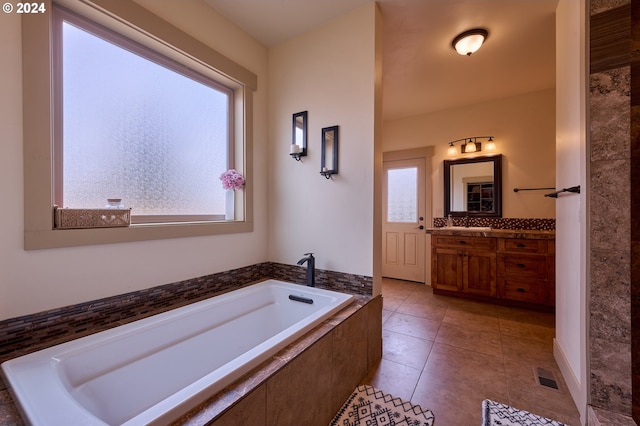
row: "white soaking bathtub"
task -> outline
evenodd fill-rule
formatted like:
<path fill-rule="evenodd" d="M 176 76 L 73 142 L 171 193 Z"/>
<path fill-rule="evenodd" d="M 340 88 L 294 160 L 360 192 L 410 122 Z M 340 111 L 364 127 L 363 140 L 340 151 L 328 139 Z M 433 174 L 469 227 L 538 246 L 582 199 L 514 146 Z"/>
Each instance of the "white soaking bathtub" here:
<path fill-rule="evenodd" d="M 166 424 L 216 393 L 349 304 L 353 296 L 346 294 L 273 280 L 269 280 L 205 300 L 10 360 L 2 363 L 2 374 L 27 425 L 131 425 Z"/>

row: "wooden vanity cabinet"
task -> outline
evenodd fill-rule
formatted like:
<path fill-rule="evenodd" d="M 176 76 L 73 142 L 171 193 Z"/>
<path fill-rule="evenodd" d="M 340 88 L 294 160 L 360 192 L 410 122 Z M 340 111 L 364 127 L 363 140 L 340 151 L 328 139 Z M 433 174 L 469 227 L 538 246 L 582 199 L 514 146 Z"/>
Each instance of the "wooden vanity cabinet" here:
<path fill-rule="evenodd" d="M 450 292 L 460 292 L 471 295 L 495 297 L 497 293 L 496 286 L 496 238 L 488 238 L 453 236 L 439 236 L 433 235 L 432 240 L 432 287 L 436 290 L 442 290 Z"/>
<path fill-rule="evenodd" d="M 550 259 L 548 240 L 498 238 L 498 280 L 497 285 L 499 298 L 542 305 L 554 304 L 555 296 L 549 293 L 555 279 L 555 272 Z"/>
<path fill-rule="evenodd" d="M 454 235 L 442 235 L 432 234 L 432 285 L 434 293 L 475 297 L 486 300 L 497 299 L 510 303 L 524 305 L 555 306 L 555 244 L 553 240 L 545 239 L 485 237 Z"/>

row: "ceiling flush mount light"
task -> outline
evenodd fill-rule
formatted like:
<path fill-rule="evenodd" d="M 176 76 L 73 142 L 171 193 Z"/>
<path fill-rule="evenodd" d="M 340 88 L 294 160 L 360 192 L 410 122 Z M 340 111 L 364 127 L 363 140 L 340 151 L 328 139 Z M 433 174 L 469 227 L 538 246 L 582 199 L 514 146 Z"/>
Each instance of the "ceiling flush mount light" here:
<path fill-rule="evenodd" d="M 488 36 L 488 31 L 484 29 L 478 28 L 466 31 L 460 34 L 453 39 L 452 44 L 453 48 L 461 55 L 469 56 L 480 48 Z"/>

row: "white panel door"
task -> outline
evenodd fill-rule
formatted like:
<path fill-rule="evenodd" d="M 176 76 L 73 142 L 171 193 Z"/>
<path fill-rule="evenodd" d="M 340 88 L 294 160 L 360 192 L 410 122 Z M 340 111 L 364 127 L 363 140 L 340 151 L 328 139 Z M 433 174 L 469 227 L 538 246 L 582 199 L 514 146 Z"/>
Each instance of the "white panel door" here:
<path fill-rule="evenodd" d="M 419 282 L 425 282 L 425 206 L 425 158 L 407 160 L 387 161 L 383 163 L 383 226 L 382 275 L 386 277 Z"/>

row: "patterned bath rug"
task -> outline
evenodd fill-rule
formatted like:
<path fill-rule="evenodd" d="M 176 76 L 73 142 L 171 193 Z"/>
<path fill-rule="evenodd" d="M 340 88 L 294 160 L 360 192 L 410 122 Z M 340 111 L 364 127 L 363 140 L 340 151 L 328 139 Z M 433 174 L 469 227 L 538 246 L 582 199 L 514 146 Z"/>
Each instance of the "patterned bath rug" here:
<path fill-rule="evenodd" d="M 482 426 L 567 426 L 560 422 L 536 415 L 526 411 L 517 409 L 508 405 L 485 399 L 482 403 Z"/>
<path fill-rule="evenodd" d="M 362 385 L 357 387 L 335 416 L 329 426 L 432 426 L 434 422 L 434 414 L 429 410 L 423 409 L 419 406 L 385 393 L 369 385 Z"/>

